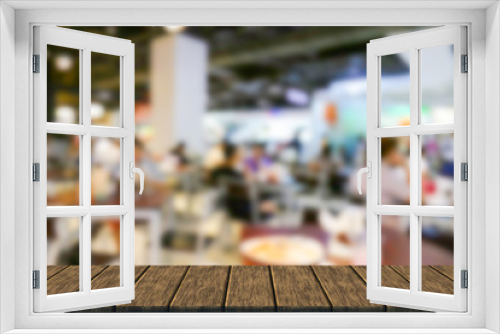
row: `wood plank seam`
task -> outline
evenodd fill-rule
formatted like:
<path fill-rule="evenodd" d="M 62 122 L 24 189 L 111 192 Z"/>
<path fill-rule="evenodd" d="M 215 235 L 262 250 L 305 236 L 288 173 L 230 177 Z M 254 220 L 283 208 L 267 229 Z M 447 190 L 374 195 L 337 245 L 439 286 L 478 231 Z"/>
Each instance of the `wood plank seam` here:
<path fill-rule="evenodd" d="M 431 268 L 436 271 L 440 274 L 444 276 L 453 281 L 454 281 L 454 278 L 451 277 L 445 273 L 440 271 L 439 269 L 431 265 L 432 266 L 428 266 Z"/>
<path fill-rule="evenodd" d="M 333 303 L 330 297 L 327 292 L 325 287 L 315 270 L 313 266 L 310 266 L 311 269 L 316 279 L 320 285 L 321 288 L 329 303 L 330 303 L 331 311 L 333 311 Z"/>
<path fill-rule="evenodd" d="M 275 301 L 275 312 L 278 312 L 279 306 L 279 301 L 278 297 L 277 290 L 274 277 L 273 268 L 272 266 L 269 266 L 270 275 L 273 289 L 273 294 Z"/>
<path fill-rule="evenodd" d="M 108 265 L 106 266 L 102 269 L 102 270 L 97 273 L 91 278 L 91 282 L 93 281 L 100 275 L 109 268 L 111 267 Z"/>
<path fill-rule="evenodd" d="M 146 273 L 151 267 L 152 266 L 146 266 L 146 267 L 142 273 L 138 276 L 135 282 L 135 286 L 136 285 L 142 280 Z"/>
<path fill-rule="evenodd" d="M 48 281 L 54 277 L 58 275 L 62 272 L 69 268 L 70 266 L 68 265 L 66 266 L 65 266 L 55 273 L 51 275 L 51 276 L 47 278 L 47 282 Z"/>
<path fill-rule="evenodd" d="M 358 271 L 354 266 L 350 266 L 351 268 L 355 273 L 365 284 L 366 285 L 367 285 L 367 281 L 366 280 Z M 381 305 L 383 306 L 383 310 L 385 310 L 382 312 L 388 312 L 388 308 L 387 305 Z"/>
<path fill-rule="evenodd" d="M 170 313 L 172 305 L 173 304 L 178 293 L 188 274 L 192 267 L 193 266 L 189 266 L 183 276 L 182 280 L 181 280 L 176 288 L 175 293 L 174 293 L 172 298 L 168 304 L 168 310 Z"/>
<path fill-rule="evenodd" d="M 363 276 L 357 271 L 355 267 L 351 266 L 350 267 L 359 278 L 366 284 L 367 284 L 367 282 Z"/>
<path fill-rule="evenodd" d="M 232 272 L 233 266 L 230 266 L 229 269 L 228 277 L 227 282 L 225 298 L 223 305 L 223 311 L 225 312 L 228 305 L 227 304 L 230 291 L 231 280 L 232 276 Z"/>
<path fill-rule="evenodd" d="M 408 282 L 410 282 L 406 277 L 395 268 L 393 266 L 389 266 L 389 268 L 391 268 L 393 270 L 400 276 Z"/>

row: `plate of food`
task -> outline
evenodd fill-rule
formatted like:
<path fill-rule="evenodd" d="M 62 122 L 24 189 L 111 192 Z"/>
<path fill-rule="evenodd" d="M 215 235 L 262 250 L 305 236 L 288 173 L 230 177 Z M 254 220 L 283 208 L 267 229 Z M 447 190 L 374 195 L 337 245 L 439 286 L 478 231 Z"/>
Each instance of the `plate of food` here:
<path fill-rule="evenodd" d="M 240 246 L 240 250 L 247 264 L 262 265 L 308 265 L 319 264 L 325 258 L 325 250 L 322 244 L 314 238 L 303 236 L 298 236 L 293 235 L 289 236 L 271 236 L 255 237 L 244 241 Z"/>

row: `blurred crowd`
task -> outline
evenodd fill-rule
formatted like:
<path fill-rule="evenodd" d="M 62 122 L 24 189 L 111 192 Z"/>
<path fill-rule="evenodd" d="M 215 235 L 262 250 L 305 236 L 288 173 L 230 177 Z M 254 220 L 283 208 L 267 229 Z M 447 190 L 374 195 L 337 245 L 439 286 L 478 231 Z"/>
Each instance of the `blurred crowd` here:
<path fill-rule="evenodd" d="M 366 222 L 365 197 L 356 192 L 356 172 L 366 164 L 366 90 L 365 45 L 370 39 L 382 37 L 394 28 L 356 27 L 369 36 L 358 41 L 359 51 L 337 46 L 303 55 L 302 48 L 284 48 L 299 53 L 274 59 L 255 59 L 239 65 L 237 54 L 246 54 L 246 49 L 228 52 L 234 63 L 215 62 L 217 52 L 209 56 L 207 49 L 226 45 L 220 40 L 230 37 L 232 47 L 244 40 L 239 34 L 258 34 L 263 41 L 275 37 L 261 49 L 272 48 L 286 39 L 272 36 L 292 34 L 288 42 L 294 45 L 324 34 L 331 37 L 330 27 L 199 27 L 191 27 L 180 33 L 153 27 L 84 27 L 80 30 L 107 34 L 136 42 L 137 61 L 136 72 L 136 120 L 135 164 L 146 173 L 144 195 L 136 194 L 135 259 L 137 265 L 257 264 L 296 265 L 301 264 L 366 265 Z M 421 201 L 423 205 L 453 206 L 453 134 L 422 135 L 420 141 Z M 80 205 L 79 167 L 80 136 L 47 134 L 47 206 Z M 439 47 L 422 53 L 422 123 L 453 123 L 453 71 L 447 71 L 454 49 Z M 79 123 L 79 52 L 72 53 L 59 47 L 49 47 L 49 71 L 48 122 Z M 408 205 L 410 196 L 409 136 L 380 139 L 381 205 Z M 92 137 L 91 205 L 116 205 L 120 203 L 121 142 L 117 138 Z M 382 107 L 381 126 L 407 126 L 409 122 L 409 55 L 399 54 L 382 57 Z M 120 126 L 119 61 L 112 56 L 93 53 L 92 68 L 92 125 Z M 164 59 L 167 48 L 154 48 L 155 43 L 169 38 L 184 42 L 200 52 L 183 49 L 187 58 L 193 56 L 202 70 L 191 71 L 191 66 L 178 67 L 190 81 L 182 95 L 161 79 L 171 72 L 158 73 L 147 60 Z M 453 219 L 427 217 L 422 220 L 423 264 L 448 265 L 453 263 Z M 79 223 L 75 218 L 50 218 L 47 223 L 49 264 L 78 264 Z M 380 220 L 382 235 L 382 265 L 409 265 L 409 217 L 382 216 Z M 120 259 L 120 217 L 97 217 L 91 222 L 92 264 L 118 264 Z M 169 104 L 154 106 L 153 93 L 198 101 L 200 108 L 190 106 L 168 111 Z M 197 128 L 184 140 L 177 139 L 191 130 Z M 162 132 L 173 133 L 163 143 Z M 134 41 L 136 30 L 142 38 Z M 350 32 L 338 29 L 337 34 Z"/>

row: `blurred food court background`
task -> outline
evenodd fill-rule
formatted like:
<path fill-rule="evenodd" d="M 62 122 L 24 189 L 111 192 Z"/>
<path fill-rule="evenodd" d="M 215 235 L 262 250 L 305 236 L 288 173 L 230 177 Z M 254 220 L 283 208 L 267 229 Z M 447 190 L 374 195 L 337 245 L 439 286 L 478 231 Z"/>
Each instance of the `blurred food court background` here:
<path fill-rule="evenodd" d="M 366 164 L 366 45 L 370 40 L 422 29 L 415 27 L 169 27 L 71 27 L 79 30 L 127 39 L 135 43 L 135 77 L 136 163 L 146 174 L 144 195 L 136 196 L 135 265 L 362 265 L 366 264 L 365 197 L 356 192 L 355 173 Z M 79 51 L 51 46 L 48 51 L 48 122 L 79 123 Z M 48 205 L 79 205 L 79 137 L 49 134 L 47 138 L 48 152 Z M 453 135 L 426 136 L 422 144 L 422 202 L 429 205 L 453 205 Z M 120 121 L 120 59 L 114 56 L 92 53 L 92 95 L 91 116 L 93 125 L 118 126 Z M 383 126 L 404 126 L 409 124 L 409 57 L 404 54 L 382 57 L 382 76 Z M 120 204 L 120 139 L 92 138 L 92 205 Z M 404 205 L 409 203 L 409 138 L 382 138 L 382 204 Z M 450 78 L 446 64 L 452 59 L 453 49 L 443 48 L 430 55 L 435 61 L 421 88 L 431 93 L 423 103 L 423 118 L 429 122 L 453 122 L 452 83 L 432 78 Z M 50 218 L 48 222 L 48 264 L 78 264 L 79 218 Z M 453 264 L 453 221 L 428 218 L 422 224 L 423 242 L 430 251 L 423 254 L 423 264 Z M 92 221 L 92 264 L 118 264 L 120 251 L 120 217 L 95 217 Z M 409 225 L 406 217 L 382 217 L 383 264 L 408 264 L 409 245 L 408 236 Z"/>

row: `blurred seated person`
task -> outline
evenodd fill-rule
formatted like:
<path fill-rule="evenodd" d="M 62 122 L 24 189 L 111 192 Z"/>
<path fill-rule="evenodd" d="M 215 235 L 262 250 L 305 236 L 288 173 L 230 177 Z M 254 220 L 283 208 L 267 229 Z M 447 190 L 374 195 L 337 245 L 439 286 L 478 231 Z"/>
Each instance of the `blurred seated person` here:
<path fill-rule="evenodd" d="M 264 145 L 262 144 L 254 144 L 251 151 L 251 155 L 245 159 L 244 163 L 245 171 L 248 175 L 253 176 L 257 175 L 263 169 L 270 166 L 272 164 L 272 160 L 266 155 Z"/>
<path fill-rule="evenodd" d="M 179 142 L 170 152 L 171 157 L 175 158 L 176 162 L 177 171 L 181 171 L 180 172 L 184 171 L 189 168 L 190 164 L 190 160 L 187 155 L 186 150 L 186 146 L 184 142 Z"/>
<path fill-rule="evenodd" d="M 285 183 L 290 181 L 290 175 L 286 167 L 275 161 L 265 153 L 264 145 L 260 144 L 255 144 L 253 147 L 251 156 L 246 159 L 244 163 L 245 176 L 250 180 L 264 183 L 273 184 Z"/>
<path fill-rule="evenodd" d="M 246 222 L 251 222 L 262 217 L 267 217 L 276 211 L 276 207 L 271 201 L 265 200 L 260 200 L 251 185 L 246 182 L 245 175 L 239 170 L 240 160 L 240 154 L 238 148 L 230 144 L 224 145 L 224 161 L 220 166 L 212 170 L 210 176 L 210 180 L 211 184 L 219 186 L 225 190 L 224 197 L 222 200 L 222 204 L 232 218 L 239 219 Z M 259 217 L 255 217 L 257 214 Z"/>
<path fill-rule="evenodd" d="M 225 144 L 223 147 L 223 159 L 221 163 L 210 172 L 210 183 L 214 185 L 218 185 L 222 180 L 229 179 L 243 182 L 245 181 L 244 174 L 238 169 L 240 162 L 240 153 L 237 147 L 231 144 Z"/>
<path fill-rule="evenodd" d="M 381 205 L 409 205 L 409 194 L 410 174 L 408 162 L 408 152 L 404 152 L 400 147 L 404 146 L 397 138 L 391 137 L 381 139 Z"/>
<path fill-rule="evenodd" d="M 221 142 L 217 144 L 212 146 L 207 153 L 203 162 L 203 166 L 207 171 L 211 171 L 220 166 L 224 163 L 225 157 L 224 158 L 225 151 L 224 153 L 225 148 L 228 144 L 227 142 L 223 141 L 221 141 Z"/>

